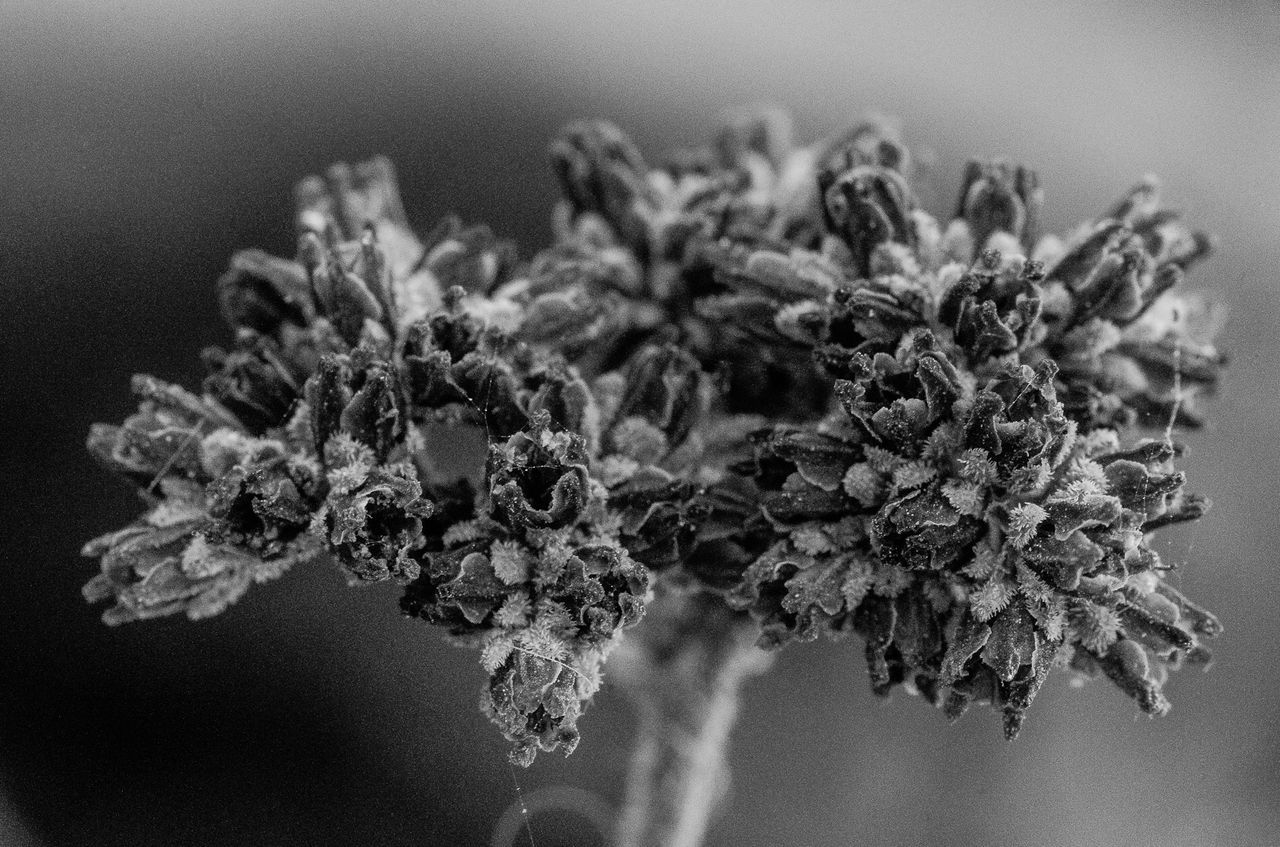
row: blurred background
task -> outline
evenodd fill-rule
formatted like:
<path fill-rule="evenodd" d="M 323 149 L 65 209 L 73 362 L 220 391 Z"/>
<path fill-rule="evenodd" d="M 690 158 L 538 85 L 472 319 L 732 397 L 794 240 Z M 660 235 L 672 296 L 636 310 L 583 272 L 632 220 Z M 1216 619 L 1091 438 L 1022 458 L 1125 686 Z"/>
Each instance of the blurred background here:
<path fill-rule="evenodd" d="M 1019 741 L 1003 742 L 996 714 L 976 710 L 953 728 L 918 699 L 874 700 L 854 642 L 789 647 L 772 673 L 751 683 L 731 753 L 736 782 L 709 845 L 1260 845 L 1280 843 L 1280 658 L 1280 502 L 1280 8 L 1271 3 L 927 3 L 905 7 L 832 2 L 746 3 L 403 2 L 0 0 L 0 391 L 3 413 L 0 573 L 0 843 L 16 845 L 485 845 L 518 795 L 504 744 L 475 708 L 482 674 L 472 653 L 447 647 L 432 629 L 397 616 L 395 587 L 348 590 L 336 568 L 305 568 L 255 590 L 220 618 L 196 624 L 172 619 L 108 631 L 78 593 L 96 565 L 77 556 L 83 541 L 133 519 L 140 504 L 89 460 L 81 444 L 92 420 L 118 421 L 132 409 L 127 377 L 136 370 L 192 385 L 200 378 L 199 348 L 230 340 L 217 315 L 213 285 L 236 247 L 292 253 L 291 184 L 335 161 L 386 152 L 398 165 L 409 216 L 424 229 L 449 210 L 518 239 L 526 256 L 547 239 L 554 187 L 544 160 L 547 140 L 572 117 L 605 115 L 626 127 L 649 156 L 709 139 L 724 108 L 765 100 L 791 106 L 806 138 L 837 129 L 872 110 L 897 117 L 925 170 L 923 200 L 934 213 L 950 211 L 965 157 L 1002 155 L 1040 168 L 1051 227 L 1062 229 L 1098 212 L 1148 170 L 1162 175 L 1173 203 L 1222 240 L 1219 254 L 1192 278 L 1232 309 L 1223 343 L 1234 359 L 1207 430 L 1192 435 L 1184 470 L 1217 505 L 1201 523 L 1166 534 L 1164 558 L 1187 563 L 1180 587 L 1220 613 L 1227 627 L 1211 672 L 1186 671 L 1169 684 L 1173 713 L 1149 722 L 1109 683 L 1074 689 L 1058 676 L 1040 696 Z M 605 844 L 590 818 L 620 798 L 632 717 L 624 697 L 606 685 L 583 721 L 585 742 L 569 760 L 545 756 L 519 776 L 537 846 Z"/>

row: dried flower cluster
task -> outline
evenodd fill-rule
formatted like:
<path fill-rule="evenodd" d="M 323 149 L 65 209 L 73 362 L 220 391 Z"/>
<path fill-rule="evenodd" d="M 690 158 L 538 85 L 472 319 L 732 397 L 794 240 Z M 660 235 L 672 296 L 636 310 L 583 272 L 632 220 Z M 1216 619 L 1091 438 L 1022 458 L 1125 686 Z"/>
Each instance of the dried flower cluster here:
<path fill-rule="evenodd" d="M 1171 430 L 1200 423 L 1199 401 L 1221 366 L 1204 308 L 1178 288 L 1186 271 L 1209 252 L 1209 241 L 1160 205 L 1155 181 L 1144 181 L 1107 213 L 1064 238 L 1040 233 L 1042 192 L 1034 172 L 997 161 L 968 167 L 954 216 L 938 221 L 915 203 L 908 152 L 885 127 L 869 123 L 814 146 L 796 146 L 786 117 L 768 112 L 730 124 L 713 143 L 651 170 L 620 130 L 602 121 L 570 125 L 551 149 L 563 197 L 555 211 L 555 244 L 525 261 L 487 229 L 446 221 L 424 238 L 410 230 L 387 161 L 337 167 L 298 186 L 299 253 L 293 261 L 245 250 L 218 284 L 224 313 L 237 334 L 232 349 L 205 351 L 209 374 L 200 393 L 137 376 L 138 411 L 119 426 L 97 425 L 88 439 L 92 453 L 138 486 L 150 509 L 137 523 L 88 544 L 102 571 L 84 589 L 90 600 L 110 599 L 109 623 L 183 612 L 194 619 L 220 612 L 252 584 L 322 556 L 339 562 L 354 583 L 392 580 L 405 587 L 400 608 L 479 648 L 488 680 L 482 705 L 527 765 L 539 750 L 574 749 L 582 708 L 600 685 L 602 665 L 626 629 L 640 622 L 656 579 L 677 591 L 704 592 L 757 623 L 762 646 L 855 632 L 862 636 L 873 690 L 903 685 L 957 717 L 974 701 L 1001 708 L 1009 737 L 1053 666 L 1106 675 L 1150 714 L 1164 713 L 1167 670 L 1208 658 L 1202 640 L 1220 631 L 1216 620 L 1169 585 L 1151 531 L 1202 515 L 1206 501 L 1184 491 Z M 453 479 L 438 469 L 461 442 L 445 433 L 461 427 L 483 436 L 488 452 L 471 474 Z"/>

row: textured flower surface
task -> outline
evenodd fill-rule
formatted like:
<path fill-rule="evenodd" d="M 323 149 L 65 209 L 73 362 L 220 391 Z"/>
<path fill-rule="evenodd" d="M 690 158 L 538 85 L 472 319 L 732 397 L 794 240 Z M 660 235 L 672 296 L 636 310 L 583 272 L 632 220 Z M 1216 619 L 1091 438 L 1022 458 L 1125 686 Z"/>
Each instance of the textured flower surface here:
<path fill-rule="evenodd" d="M 379 159 L 306 179 L 296 188 L 298 255 L 283 260 L 252 249 L 235 255 L 217 290 L 235 341 L 203 355 L 210 372 L 198 394 L 142 375 L 133 381 L 140 408 L 121 425 L 93 427 L 90 452 L 138 488 L 149 509 L 137 522 L 86 545 L 102 569 L 84 588 L 88 600 L 110 600 L 109 624 L 182 612 L 195 619 L 221 612 L 252 584 L 313 560 L 335 560 L 354 582 L 392 581 L 404 587 L 400 609 L 479 649 L 486 674 L 481 707 L 513 744 L 512 760 L 527 765 L 540 749 L 571 751 L 610 652 L 642 618 L 655 588 L 708 598 L 757 630 L 762 647 L 857 632 L 876 693 L 903 686 L 958 718 L 973 702 L 995 705 L 1011 738 L 1047 674 L 1057 666 L 1110 679 L 1148 714 L 1164 714 L 1168 670 L 1209 660 L 1203 641 L 1221 631 L 1217 620 L 1171 586 L 1151 533 L 1202 514 L 1208 501 L 1185 491 L 1174 430 L 1197 427 L 1223 359 L 1213 344 L 1214 310 L 1182 291 L 1183 278 L 1211 244 L 1160 203 L 1158 184 L 1148 177 L 1096 220 L 1061 238 L 1041 231 L 1043 192 L 1035 172 L 997 160 L 967 167 L 954 214 L 939 220 L 915 202 L 910 155 L 890 130 L 871 122 L 810 146 L 796 145 L 786 116 L 770 111 L 731 122 L 712 144 L 651 169 L 621 130 L 603 121 L 571 124 L 550 149 L 562 197 L 554 212 L 555 243 L 525 261 L 488 229 L 447 220 L 422 237 L 409 227 L 389 162 Z M 487 444 L 470 473 L 456 479 L 439 470 L 461 442 L 449 430 L 472 430 Z"/>

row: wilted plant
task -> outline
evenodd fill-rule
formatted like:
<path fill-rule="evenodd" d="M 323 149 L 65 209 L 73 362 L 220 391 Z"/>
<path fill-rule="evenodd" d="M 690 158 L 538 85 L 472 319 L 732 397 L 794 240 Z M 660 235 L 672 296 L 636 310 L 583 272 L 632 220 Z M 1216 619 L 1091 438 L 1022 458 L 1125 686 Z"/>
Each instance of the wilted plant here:
<path fill-rule="evenodd" d="M 876 693 L 902 686 L 957 718 L 974 702 L 994 705 L 1012 739 L 1044 678 L 1055 666 L 1109 678 L 1149 715 L 1167 712 L 1167 671 L 1209 658 L 1203 642 L 1220 624 L 1164 580 L 1170 568 L 1149 545 L 1154 529 L 1201 516 L 1207 501 L 1185 492 L 1172 431 L 1200 424 L 1199 400 L 1222 364 L 1203 305 L 1179 290 L 1185 272 L 1209 252 L 1209 241 L 1160 204 L 1156 182 L 1147 178 L 1101 217 L 1063 238 L 1040 232 L 1042 193 L 1035 172 L 996 161 L 968 166 L 954 215 L 940 222 L 915 203 L 908 153 L 889 129 L 870 123 L 809 147 L 795 146 L 786 117 L 769 112 L 731 124 L 712 144 L 651 170 L 621 131 L 604 121 L 570 125 L 550 151 L 563 196 L 555 211 L 555 243 L 526 261 L 487 229 L 446 221 L 422 238 L 409 229 L 389 163 L 380 159 L 304 180 L 297 189 L 299 253 L 293 261 L 245 250 L 218 284 L 224 315 L 237 333 L 232 349 L 205 351 L 210 374 L 197 394 L 143 375 L 133 381 L 141 405 L 122 425 L 93 427 L 90 451 L 138 486 L 150 509 L 136 523 L 89 543 L 103 570 L 84 589 L 89 600 L 110 600 L 109 624 L 182 612 L 195 619 L 220 612 L 250 586 L 298 564 L 332 558 L 358 583 L 392 580 L 405 587 L 400 609 L 477 648 L 488 676 L 482 707 L 513 744 L 512 761 L 529 766 L 539 750 L 575 749 L 580 719 L 612 651 L 625 641 L 613 664 L 641 704 L 641 735 L 619 839 L 625 844 L 698 844 L 705 828 L 741 678 L 766 667 L 759 648 L 857 632 Z M 458 479 L 438 471 L 450 428 L 472 428 L 488 443 L 483 466 Z"/>

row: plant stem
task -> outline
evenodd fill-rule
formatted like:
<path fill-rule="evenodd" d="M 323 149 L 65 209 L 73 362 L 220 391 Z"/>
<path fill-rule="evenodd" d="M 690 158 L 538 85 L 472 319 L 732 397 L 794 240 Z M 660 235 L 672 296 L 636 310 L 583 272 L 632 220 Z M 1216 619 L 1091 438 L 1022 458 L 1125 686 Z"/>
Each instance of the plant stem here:
<path fill-rule="evenodd" d="M 740 689 L 746 678 L 764 670 L 772 658 L 754 646 L 753 635 L 745 617 L 727 608 L 717 596 L 703 593 L 689 594 L 670 591 L 652 604 L 650 614 L 663 619 L 638 628 L 627 652 L 625 678 L 637 704 L 639 724 L 616 841 L 618 847 L 698 847 L 703 841 L 712 813 L 727 792 L 730 779 L 725 747 L 738 710 Z"/>

